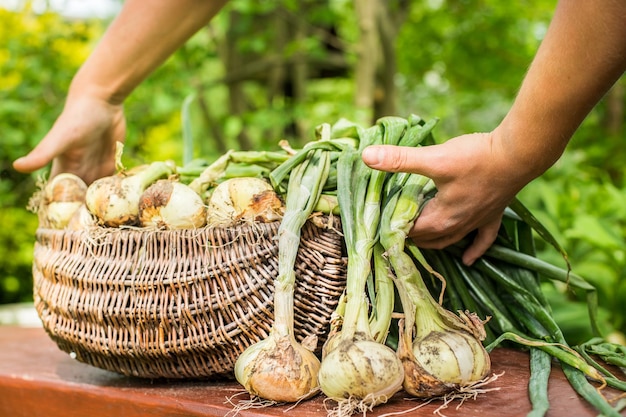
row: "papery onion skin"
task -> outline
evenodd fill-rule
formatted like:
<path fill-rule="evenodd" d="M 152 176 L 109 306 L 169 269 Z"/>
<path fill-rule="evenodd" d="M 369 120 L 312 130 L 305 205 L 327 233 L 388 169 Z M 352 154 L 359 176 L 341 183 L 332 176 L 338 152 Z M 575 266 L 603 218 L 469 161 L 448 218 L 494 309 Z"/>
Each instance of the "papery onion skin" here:
<path fill-rule="evenodd" d="M 117 227 L 125 225 L 137 225 L 139 221 L 138 208 L 141 195 L 147 187 L 157 180 L 171 175 L 173 171 L 169 164 L 158 161 L 142 167 L 129 175 L 122 173 L 98 179 L 88 187 L 85 199 L 89 211 L 96 216 L 99 224 L 111 227 Z"/>
<path fill-rule="evenodd" d="M 87 187 L 86 183 L 79 177 L 74 174 L 68 173 L 61 173 L 52 178 L 46 185 L 44 189 L 44 195 L 45 203 L 48 204 L 52 202 L 84 202 Z"/>
<path fill-rule="evenodd" d="M 83 204 L 82 202 L 52 202 L 45 207 L 43 213 L 43 217 L 45 217 L 43 224 L 47 227 L 60 230 L 66 228 L 76 212 L 78 211 Z"/>
<path fill-rule="evenodd" d="M 238 217 L 238 221 L 249 222 L 259 222 L 266 223 L 276 221 L 281 219 L 283 210 L 283 203 L 275 192 L 274 190 L 267 190 L 254 195 L 250 203 L 242 213 Z"/>
<path fill-rule="evenodd" d="M 96 221 L 93 215 L 89 211 L 83 202 L 71 218 L 68 223 L 66 227 L 67 230 L 78 231 L 85 230 L 96 225 Z"/>
<path fill-rule="evenodd" d="M 404 377 L 403 367 L 395 352 L 384 345 L 371 340 L 343 340 L 325 355 L 318 377 L 321 389 L 326 396 L 334 400 L 339 401 L 350 399 L 358 399 L 369 405 L 374 406 L 387 402 L 390 398 L 402 388 Z"/>
<path fill-rule="evenodd" d="M 138 220 L 138 205 L 140 194 L 129 192 L 123 187 L 123 177 L 114 174 L 114 176 L 104 177 L 97 180 L 92 183 L 87 190 L 86 201 L 89 211 L 94 214 L 102 225 L 112 227 L 118 227 L 122 225 L 129 225 L 136 224 Z"/>
<path fill-rule="evenodd" d="M 164 179 L 156 182 L 147 188 L 141 196 L 139 203 L 138 210 L 141 226 L 158 229 L 170 230 L 199 228 L 204 226 L 206 222 L 206 207 L 198 194 L 186 185 L 178 182 Z"/>
<path fill-rule="evenodd" d="M 235 365 L 235 375 L 237 380 L 251 394 L 267 400 L 279 402 L 294 402 L 312 397 L 319 392 L 317 376 L 321 364 L 315 354 L 299 344 L 290 336 L 281 337 L 271 336 L 257 343 L 244 351 L 238 358 Z"/>

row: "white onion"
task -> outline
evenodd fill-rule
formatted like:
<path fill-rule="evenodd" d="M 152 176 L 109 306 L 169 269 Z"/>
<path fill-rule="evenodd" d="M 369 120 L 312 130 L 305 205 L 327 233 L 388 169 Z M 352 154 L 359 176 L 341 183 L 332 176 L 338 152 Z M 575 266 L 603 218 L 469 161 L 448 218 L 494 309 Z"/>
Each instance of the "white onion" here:
<path fill-rule="evenodd" d="M 203 227 L 206 221 L 206 208 L 200 196 L 185 184 L 175 181 L 164 179 L 156 182 L 147 188 L 141 196 L 138 209 L 140 222 L 143 227 L 172 230 L 181 229 L 191 229 Z"/>
<path fill-rule="evenodd" d="M 312 397 L 319 392 L 317 377 L 320 366 L 320 362 L 314 353 L 295 341 L 291 335 L 282 336 L 272 333 L 269 337 L 253 345 L 244 351 L 238 358 L 235 365 L 235 375 L 237 380 L 250 393 L 258 397 L 278 402 L 294 402 Z"/>
<path fill-rule="evenodd" d="M 468 386 L 485 378 L 490 370 L 490 361 L 489 356 L 480 341 L 464 331 L 447 330 L 449 331 L 435 331 L 420 339 L 416 339 L 413 344 L 413 351 L 415 358 L 425 370 L 438 379 L 447 383 L 463 386 Z"/>
<path fill-rule="evenodd" d="M 219 184 L 212 193 L 208 203 L 207 218 L 207 225 L 214 227 L 225 227 L 244 222 L 272 222 L 280 219 L 283 212 L 283 203 L 268 182 L 260 178 L 248 177 L 239 177 L 229 179 Z"/>
<path fill-rule="evenodd" d="M 43 190 L 43 197 L 42 206 L 39 210 L 39 218 L 42 227 L 47 227 L 55 229 L 64 229 L 76 211 L 84 204 L 87 186 L 81 178 L 71 173 L 61 173 L 50 180 L 45 186 Z"/>
<path fill-rule="evenodd" d="M 398 356 L 402 360 L 405 372 L 404 390 L 410 395 L 421 398 L 429 398 L 444 395 L 475 384 L 483 380 L 491 370 L 491 363 L 489 355 L 477 337 L 459 328 L 452 328 L 444 324 L 438 329 L 428 330 L 411 341 L 410 333 L 406 333 L 405 328 L 401 325 L 398 349 Z"/>
<path fill-rule="evenodd" d="M 354 398 L 359 400 L 362 405 L 373 406 L 384 403 L 403 387 L 404 373 L 402 365 L 393 350 L 382 344 L 372 340 L 343 340 L 324 357 L 318 377 L 322 390 L 327 397 L 339 402 Z"/>
<path fill-rule="evenodd" d="M 83 202 L 71 218 L 67 224 L 66 229 L 76 231 L 85 230 L 96 225 L 96 221 L 93 215 L 89 211 Z"/>
<path fill-rule="evenodd" d="M 118 227 L 124 225 L 138 225 L 139 200 L 144 190 L 151 184 L 159 178 L 166 177 L 172 173 L 171 167 L 163 162 L 154 162 L 149 165 L 143 167 L 130 175 L 120 174 L 101 178 L 93 182 L 87 190 L 85 199 L 89 211 L 97 217 L 99 224 L 112 227 Z"/>

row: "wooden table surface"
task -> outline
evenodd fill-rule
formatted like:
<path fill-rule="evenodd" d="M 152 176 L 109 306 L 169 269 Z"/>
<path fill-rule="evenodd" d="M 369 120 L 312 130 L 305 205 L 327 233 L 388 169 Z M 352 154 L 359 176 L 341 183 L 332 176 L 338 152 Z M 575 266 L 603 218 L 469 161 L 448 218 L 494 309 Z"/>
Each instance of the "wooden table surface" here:
<path fill-rule="evenodd" d="M 154 417 L 223 417 L 227 416 L 256 417 L 295 415 L 302 417 L 327 416 L 326 408 L 334 405 L 320 396 L 292 407 L 284 406 L 244 410 L 234 414 L 229 398 L 235 402 L 249 397 L 236 382 L 165 381 L 130 378 L 77 362 L 60 350 L 41 328 L 28 328 L 0 326 L 0 416 L 5 417 Z M 512 417 L 525 416 L 530 409 L 527 390 L 529 371 L 527 354 L 519 350 L 497 349 L 492 353 L 493 372 L 500 376 L 485 388 L 495 389 L 461 404 L 456 400 L 441 412 L 448 417 Z M 576 395 L 559 369 L 555 368 L 552 373 L 549 389 L 551 404 L 547 417 L 578 417 L 597 416 L 596 412 Z M 386 404 L 375 408 L 368 416 L 377 417 L 396 415 L 421 406 L 405 415 L 413 416 L 432 416 L 434 411 L 442 405 L 441 400 L 427 404 L 398 394 Z M 607 397 L 616 396 L 616 391 L 605 390 Z"/>

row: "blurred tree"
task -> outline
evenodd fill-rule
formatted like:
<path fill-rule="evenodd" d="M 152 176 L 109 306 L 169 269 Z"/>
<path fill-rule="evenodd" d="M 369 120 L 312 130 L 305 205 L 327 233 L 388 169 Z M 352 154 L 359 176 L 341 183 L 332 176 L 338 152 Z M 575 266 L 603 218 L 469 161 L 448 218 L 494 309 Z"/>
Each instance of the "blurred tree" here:
<path fill-rule="evenodd" d="M 198 65 L 198 61 L 192 61 L 191 56 L 197 55 L 196 48 L 217 54 L 220 64 L 217 68 L 210 62 L 200 64 L 203 68 L 212 65 L 206 72 L 201 69 L 193 81 L 198 112 L 205 131 L 211 132 L 215 147 L 221 154 L 229 146 L 244 149 L 261 146 L 275 146 L 277 138 L 287 137 L 301 142 L 309 139 L 313 126 L 302 115 L 310 102 L 310 89 L 316 80 L 342 78 L 348 76 L 347 43 L 337 32 L 342 18 L 330 5 L 329 0 L 310 0 L 303 2 L 284 0 L 270 3 L 243 1 L 231 3 L 209 26 L 204 33 L 198 35 L 182 49 L 182 55 L 187 57 L 188 65 Z M 262 123 L 252 125 L 246 121 L 257 114 L 264 114 L 269 118 L 264 124 L 261 117 L 254 118 Z M 220 106 L 214 105 L 216 95 L 226 105 Z M 234 129 L 234 139 L 228 129 Z"/>

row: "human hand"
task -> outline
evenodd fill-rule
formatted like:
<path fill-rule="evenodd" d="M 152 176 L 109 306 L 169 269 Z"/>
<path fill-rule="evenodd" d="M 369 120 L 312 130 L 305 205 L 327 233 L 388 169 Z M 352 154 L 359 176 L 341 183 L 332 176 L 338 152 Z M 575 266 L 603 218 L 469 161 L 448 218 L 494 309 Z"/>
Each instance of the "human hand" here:
<path fill-rule="evenodd" d="M 115 150 L 117 141 L 124 142 L 126 128 L 122 105 L 115 105 L 94 97 L 82 95 L 77 97 L 69 97 L 62 113 L 47 134 L 33 150 L 25 156 L 14 161 L 13 165 L 16 170 L 25 173 L 29 173 L 41 168 L 52 162 L 50 178 L 60 173 L 65 172 L 76 174 L 88 184 L 99 178 L 112 174 L 115 170 Z"/>
<path fill-rule="evenodd" d="M 371 146 L 365 149 L 362 156 L 365 163 L 372 168 L 393 172 L 408 172 L 420 174 L 432 178 L 437 188 L 437 193 L 424 207 L 409 234 L 418 246 L 423 248 L 440 249 L 457 242 L 473 231 L 477 231 L 476 237 L 463 255 L 463 263 L 470 265 L 487 250 L 496 238 L 501 222 L 504 210 L 517 193 L 528 181 L 523 176 L 524 170 L 516 168 L 514 163 L 498 142 L 493 140 L 493 134 L 477 133 L 457 137 L 439 145 L 412 148 L 387 145 Z"/>

